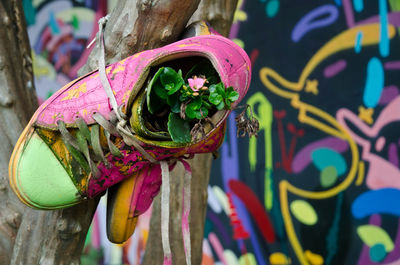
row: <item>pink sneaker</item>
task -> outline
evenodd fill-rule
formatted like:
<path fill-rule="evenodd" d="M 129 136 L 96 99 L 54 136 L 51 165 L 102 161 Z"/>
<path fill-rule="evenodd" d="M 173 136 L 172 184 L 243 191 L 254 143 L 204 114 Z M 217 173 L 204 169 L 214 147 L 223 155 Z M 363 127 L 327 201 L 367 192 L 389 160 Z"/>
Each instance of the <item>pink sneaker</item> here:
<path fill-rule="evenodd" d="M 112 88 L 117 104 L 125 115 L 133 130 L 135 142 L 129 141 L 120 133 L 115 115 L 100 79 L 98 70 L 74 80 L 56 93 L 39 107 L 17 142 L 9 164 L 9 176 L 11 186 L 20 199 L 29 206 L 41 209 L 56 209 L 70 206 L 102 193 L 109 187 L 131 176 L 154 161 L 177 159 L 187 155 L 211 152 L 215 151 L 223 141 L 225 126 L 225 120 L 230 111 L 225 110 L 219 111 L 214 115 L 215 127 L 207 132 L 206 138 L 189 144 L 181 144 L 161 138 L 156 135 L 149 135 L 140 118 L 132 118 L 139 113 L 142 106 L 139 99 L 146 92 L 144 84 L 153 68 L 181 62 L 190 68 L 200 57 L 207 58 L 218 73 L 221 80 L 226 87 L 231 86 L 239 93 L 239 99 L 233 104 L 232 109 L 244 97 L 249 86 L 251 73 L 249 59 L 246 53 L 230 40 L 220 36 L 208 35 L 185 39 L 164 47 L 139 53 L 106 67 L 107 76 Z M 155 188 L 142 199 L 138 207 L 142 213 L 149 205 L 159 188 Z M 143 190 L 160 180 L 156 179 L 148 179 L 141 185 Z M 154 164 L 159 170 L 160 165 Z M 129 123 L 124 128 L 129 128 Z"/>

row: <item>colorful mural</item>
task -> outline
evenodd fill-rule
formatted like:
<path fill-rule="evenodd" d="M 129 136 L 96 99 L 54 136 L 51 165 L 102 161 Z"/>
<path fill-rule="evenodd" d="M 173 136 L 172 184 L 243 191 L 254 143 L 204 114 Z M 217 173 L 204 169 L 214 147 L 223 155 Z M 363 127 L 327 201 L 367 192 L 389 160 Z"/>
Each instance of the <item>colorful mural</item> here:
<path fill-rule="evenodd" d="M 250 1 L 240 0 L 230 37 L 247 51 L 253 64 L 253 81 L 246 99 L 260 123 L 259 138 L 237 138 L 233 113 L 229 119 L 226 139 L 220 151 L 220 158 L 214 161 L 210 184 L 208 188 L 208 209 L 203 245 L 203 265 L 327 264 L 360 265 L 384 264 L 391 265 L 400 264 L 400 173 L 399 169 L 400 127 L 400 52 L 397 48 L 400 44 L 400 0 L 332 0 L 316 1 L 260 0 Z M 89 53 L 85 48 L 97 31 L 97 19 L 107 13 L 107 2 L 86 0 L 31 1 L 23 1 L 29 26 L 28 30 L 33 50 L 35 78 L 39 98 L 44 99 L 74 77 Z M 82 258 L 82 264 L 139 264 L 144 251 L 151 211 L 143 218 L 131 240 L 122 246 L 109 244 L 105 235 L 105 204 L 100 202 Z M 109 1 L 109 7 L 116 1 Z"/>
<path fill-rule="evenodd" d="M 253 105 L 262 129 L 259 139 L 237 140 L 234 133 L 235 129 L 232 122 L 221 156 L 220 168 L 216 168 L 214 172 L 222 171 L 222 185 L 213 179 L 211 191 L 220 184 L 223 188 L 224 196 L 234 203 L 238 218 L 248 238 L 236 238 L 236 242 L 226 242 L 224 234 L 216 232 L 225 254 L 225 261 L 218 255 L 213 256 L 226 264 L 240 264 L 244 256 L 253 256 L 254 264 L 400 264 L 398 248 L 399 223 L 397 202 L 399 165 L 398 160 L 399 96 L 397 71 L 399 67 L 399 52 L 395 49 L 398 44 L 398 1 L 330 1 L 314 3 L 310 1 L 271 1 L 245 2 L 248 21 L 241 24 L 239 35 L 252 59 L 254 75 L 259 75 L 252 83 L 253 94 L 248 95 L 248 104 Z M 236 226 L 226 231 L 234 239 Z M 214 204 L 223 200 L 217 194 Z M 210 207 L 209 212 L 215 214 L 216 210 Z M 219 220 L 223 220 L 222 214 L 218 214 Z M 247 151 L 248 160 L 244 162 Z"/>

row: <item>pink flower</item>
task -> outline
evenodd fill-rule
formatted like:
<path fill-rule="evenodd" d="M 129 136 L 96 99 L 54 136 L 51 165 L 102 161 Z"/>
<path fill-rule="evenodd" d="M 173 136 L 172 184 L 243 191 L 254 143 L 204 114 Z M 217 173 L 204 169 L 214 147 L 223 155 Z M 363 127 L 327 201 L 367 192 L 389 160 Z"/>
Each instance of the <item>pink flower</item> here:
<path fill-rule="evenodd" d="M 192 78 L 190 78 L 188 79 L 189 85 L 192 90 L 192 91 L 196 92 L 203 87 L 206 81 L 206 79 L 204 78 L 202 78 L 195 76 Z"/>

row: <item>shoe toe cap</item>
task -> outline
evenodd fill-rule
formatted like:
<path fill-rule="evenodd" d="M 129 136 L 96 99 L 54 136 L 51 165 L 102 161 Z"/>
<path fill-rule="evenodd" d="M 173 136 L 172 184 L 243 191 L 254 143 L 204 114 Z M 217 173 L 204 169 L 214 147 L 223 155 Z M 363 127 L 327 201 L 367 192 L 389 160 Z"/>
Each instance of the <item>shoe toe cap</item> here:
<path fill-rule="evenodd" d="M 19 198 L 28 205 L 35 208 L 46 209 L 53 209 L 62 208 L 73 205 L 79 202 L 80 198 L 78 191 L 67 172 L 56 156 L 46 143 L 42 140 L 40 136 L 33 132 L 20 146 L 19 155 L 14 164 L 14 168 L 10 181 Z"/>

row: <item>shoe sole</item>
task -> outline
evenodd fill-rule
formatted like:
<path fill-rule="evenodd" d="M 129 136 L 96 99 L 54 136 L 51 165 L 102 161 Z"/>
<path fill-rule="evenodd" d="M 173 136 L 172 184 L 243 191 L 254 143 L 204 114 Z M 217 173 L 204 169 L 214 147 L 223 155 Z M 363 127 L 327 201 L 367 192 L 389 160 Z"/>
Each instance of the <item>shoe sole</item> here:
<path fill-rule="evenodd" d="M 137 172 L 132 176 L 125 180 L 109 188 L 107 196 L 107 237 L 111 242 L 119 244 L 124 242 L 130 238 L 134 231 L 138 220 L 138 216 L 135 216 L 135 211 L 139 193 L 145 176 L 147 175 L 147 169 L 144 169 Z"/>

